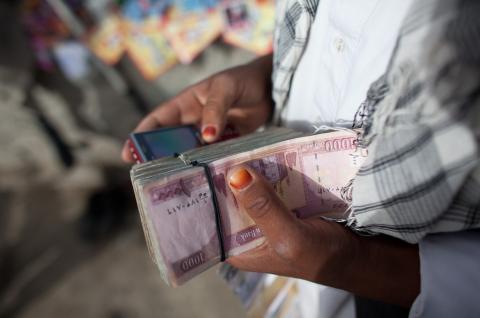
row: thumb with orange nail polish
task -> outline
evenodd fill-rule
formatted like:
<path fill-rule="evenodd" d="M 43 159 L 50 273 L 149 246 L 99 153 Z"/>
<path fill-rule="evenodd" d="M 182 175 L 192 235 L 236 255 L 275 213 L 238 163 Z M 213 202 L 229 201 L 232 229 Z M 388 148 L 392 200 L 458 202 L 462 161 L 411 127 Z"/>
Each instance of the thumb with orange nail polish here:
<path fill-rule="evenodd" d="M 227 178 L 229 186 L 236 200 L 241 211 L 245 211 L 259 227 L 264 235 L 268 238 L 276 240 L 278 235 L 285 232 L 285 227 L 289 225 L 290 229 L 295 222 L 293 213 L 287 208 L 270 183 L 261 175 L 249 167 L 245 166 L 238 166 L 229 171 Z"/>
<path fill-rule="evenodd" d="M 237 169 L 230 175 L 229 180 L 230 185 L 234 188 L 238 190 L 240 190 L 247 187 L 252 181 L 253 180 L 252 176 L 249 172 L 249 171 L 242 167 Z"/>

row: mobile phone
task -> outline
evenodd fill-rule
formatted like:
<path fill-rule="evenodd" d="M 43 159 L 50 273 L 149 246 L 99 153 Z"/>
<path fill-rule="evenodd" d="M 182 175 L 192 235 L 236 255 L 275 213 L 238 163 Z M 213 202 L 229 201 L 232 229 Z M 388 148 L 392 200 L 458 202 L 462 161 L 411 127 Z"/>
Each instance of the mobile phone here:
<path fill-rule="evenodd" d="M 136 133 L 131 133 L 129 137 L 129 146 L 132 156 L 137 163 L 142 163 L 160 158 L 174 155 L 203 145 L 198 129 L 192 125 L 180 126 L 163 128 L 151 131 Z"/>

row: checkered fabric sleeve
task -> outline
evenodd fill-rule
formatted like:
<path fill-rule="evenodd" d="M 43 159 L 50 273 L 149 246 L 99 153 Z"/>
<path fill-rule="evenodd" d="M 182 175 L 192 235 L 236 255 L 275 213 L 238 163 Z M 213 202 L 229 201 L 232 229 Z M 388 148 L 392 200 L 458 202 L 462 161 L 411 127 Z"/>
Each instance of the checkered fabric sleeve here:
<path fill-rule="evenodd" d="M 369 156 L 353 182 L 353 199 L 349 225 L 355 229 L 371 233 L 382 233 L 413 243 L 417 242 L 429 233 L 457 231 L 480 227 L 480 169 L 478 149 L 480 128 L 480 15 L 480 2 L 473 0 L 423 0 L 415 3 L 405 20 L 398 39 L 397 45 L 386 74 L 372 86 L 366 101 L 357 114 L 356 127 L 364 130 L 359 143 L 368 148 Z"/>

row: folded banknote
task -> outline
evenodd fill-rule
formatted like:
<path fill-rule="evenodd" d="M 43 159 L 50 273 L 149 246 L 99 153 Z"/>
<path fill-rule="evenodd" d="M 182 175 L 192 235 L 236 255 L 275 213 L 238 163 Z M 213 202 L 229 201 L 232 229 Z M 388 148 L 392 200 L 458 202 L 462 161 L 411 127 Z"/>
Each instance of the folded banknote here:
<path fill-rule="evenodd" d="M 227 257 L 240 254 L 258 246 L 265 240 L 260 230 L 246 213 L 241 210 L 229 188 L 226 178 L 228 170 L 240 164 L 246 164 L 266 178 L 287 206 L 300 218 L 321 216 L 338 219 L 343 219 L 351 201 L 351 189 L 349 185 L 365 157 L 365 151 L 356 147 L 356 131 L 337 131 L 307 136 L 285 128 L 275 128 L 189 151 L 175 158 L 165 158 L 134 166 L 130 172 L 148 248 L 165 281 L 172 286 L 178 286 L 221 261 L 221 246 Z M 221 223 L 221 243 L 218 232 L 219 228 L 213 201 L 213 190 L 218 204 L 217 212 Z M 203 167 L 194 163 L 204 164 L 208 170 L 208 175 Z"/>

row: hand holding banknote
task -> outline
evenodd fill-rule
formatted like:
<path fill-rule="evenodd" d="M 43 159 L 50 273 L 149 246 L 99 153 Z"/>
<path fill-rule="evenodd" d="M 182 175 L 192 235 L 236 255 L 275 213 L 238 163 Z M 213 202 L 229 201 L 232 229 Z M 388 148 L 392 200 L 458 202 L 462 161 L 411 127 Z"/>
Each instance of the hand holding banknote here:
<path fill-rule="evenodd" d="M 266 239 L 264 243 L 255 249 L 228 259 L 228 263 L 243 270 L 254 272 L 267 272 L 284 276 L 295 277 L 312 281 L 323 281 L 323 277 L 327 271 L 338 270 L 338 274 L 348 266 L 353 254 L 352 246 L 349 241 L 356 237 L 345 227 L 334 222 L 329 222 L 319 218 L 300 219 L 291 211 L 287 207 L 276 193 L 271 184 L 249 167 L 241 165 L 230 171 L 228 176 L 229 186 L 243 212 L 247 213 L 261 230 Z"/>
<path fill-rule="evenodd" d="M 418 293 L 418 248 L 380 237 L 368 238 L 358 236 L 339 223 L 325 221 L 315 216 L 343 217 L 351 197 L 349 183 L 362 163 L 363 154 L 356 152 L 355 134 L 340 132 L 308 137 L 284 130 L 276 130 L 258 135 L 245 136 L 235 141 L 212 145 L 186 153 L 184 159 L 170 158 L 132 167 L 131 174 L 142 223 L 150 252 L 164 279 L 173 286 L 182 284 L 220 261 L 219 241 L 223 241 L 228 263 L 244 270 L 274 273 L 302 278 L 343 289 L 371 298 L 409 306 Z M 187 89 L 149 114 L 135 130 L 146 131 L 157 127 L 184 124 L 195 124 L 202 128 L 203 137 L 208 142 L 216 141 L 228 121 L 241 133 L 251 132 L 266 122 L 271 113 L 270 80 L 272 60 L 270 55 L 245 65 L 219 73 Z M 224 234 L 222 239 L 218 238 L 212 196 L 214 191 L 217 195 Z M 204 168 L 190 164 L 197 161 L 207 165 L 212 177 L 214 186 L 209 185 Z M 131 162 L 129 151 L 125 147 L 122 158 Z"/>
<path fill-rule="evenodd" d="M 363 237 L 356 234 L 341 224 L 317 218 L 299 219 L 287 207 L 267 181 L 253 169 L 245 165 L 240 165 L 231 170 L 227 177 L 229 187 L 233 193 L 240 209 L 249 215 L 263 233 L 265 240 L 260 246 L 236 256 L 232 256 L 226 262 L 242 270 L 254 272 L 264 272 L 303 279 L 346 290 L 360 296 L 409 307 L 418 294 L 419 287 L 418 252 L 416 247 L 385 237 Z"/>

